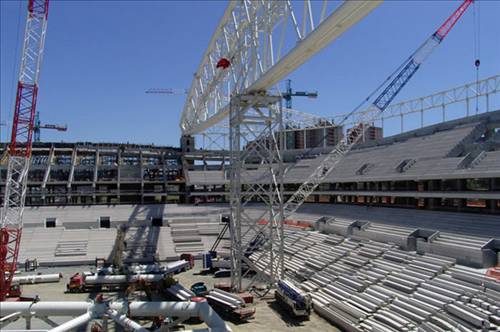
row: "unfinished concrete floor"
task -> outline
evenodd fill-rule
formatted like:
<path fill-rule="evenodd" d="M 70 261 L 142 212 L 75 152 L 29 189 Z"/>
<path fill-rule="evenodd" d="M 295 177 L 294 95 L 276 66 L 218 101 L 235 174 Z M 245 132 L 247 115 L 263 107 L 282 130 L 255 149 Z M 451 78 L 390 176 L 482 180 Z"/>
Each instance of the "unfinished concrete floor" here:
<path fill-rule="evenodd" d="M 285 310 L 276 304 L 272 295 L 271 298 L 257 300 L 255 305 L 256 311 L 255 318 L 245 323 L 236 324 L 235 322 L 227 321 L 233 331 L 341 331 L 313 312 L 309 321 L 299 321 L 289 316 Z M 28 295 L 38 295 L 42 301 L 86 301 L 94 298 L 96 294 L 80 293 L 82 294 L 68 293 L 64 293 L 68 280 L 74 273 L 78 272 L 91 270 L 91 266 L 74 266 L 71 267 L 40 268 L 37 272 L 45 274 L 48 273 L 63 273 L 63 279 L 58 283 L 52 283 L 28 285 L 23 285 L 23 294 Z M 179 274 L 175 276 L 184 287 L 189 288 L 193 283 L 202 281 L 206 284 L 208 289 L 211 289 L 216 282 L 228 281 L 228 279 L 220 278 L 215 279 L 212 275 L 201 275 L 201 261 L 196 261 L 196 265 L 194 269 Z M 4 331 L 16 329 L 25 329 L 25 324 L 24 320 L 20 320 L 7 326 Z M 49 325 L 37 319 L 32 319 L 32 329 L 48 329 Z M 105 297 L 111 299 L 124 299 L 124 293 L 104 293 Z M 184 324 L 184 329 L 188 330 L 207 327 L 203 324 Z M 137 293 L 129 300 L 146 300 L 144 294 Z M 60 323 L 71 319 L 65 317 L 58 317 L 53 320 Z M 89 327 L 78 330 L 81 331 L 86 331 Z M 118 327 L 115 331 L 122 331 Z M 157 300 L 163 300 L 159 298 Z"/>

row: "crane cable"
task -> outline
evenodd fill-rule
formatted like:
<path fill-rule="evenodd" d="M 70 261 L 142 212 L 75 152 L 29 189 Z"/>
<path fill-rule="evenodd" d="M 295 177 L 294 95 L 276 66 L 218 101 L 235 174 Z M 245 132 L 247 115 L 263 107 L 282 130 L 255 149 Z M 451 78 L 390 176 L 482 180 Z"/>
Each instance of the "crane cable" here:
<path fill-rule="evenodd" d="M 473 1 L 473 41 L 474 51 L 473 49 L 475 61 L 474 63 L 476 71 L 476 114 L 480 113 L 479 112 L 479 97 L 480 93 L 479 80 L 480 58 L 480 6 L 479 1 Z"/>

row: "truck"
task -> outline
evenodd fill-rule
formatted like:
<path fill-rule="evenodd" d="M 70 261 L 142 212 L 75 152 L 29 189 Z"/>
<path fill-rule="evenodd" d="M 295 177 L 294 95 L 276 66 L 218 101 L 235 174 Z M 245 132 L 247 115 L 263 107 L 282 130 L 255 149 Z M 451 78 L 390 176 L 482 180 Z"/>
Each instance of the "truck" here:
<path fill-rule="evenodd" d="M 208 294 L 208 291 L 206 285 L 205 286 L 204 282 L 198 282 L 194 284 L 193 284 L 190 289 L 196 296 L 201 297 L 202 297 Z"/>
<path fill-rule="evenodd" d="M 222 316 L 234 321 L 242 322 L 254 318 L 255 312 L 255 307 L 248 307 L 244 299 L 239 296 L 235 294 L 218 289 L 213 289 L 205 296 L 210 306 Z"/>
<path fill-rule="evenodd" d="M 74 293 L 87 292 L 110 291 L 124 290 L 131 284 L 142 282 L 150 285 L 157 284 L 168 276 L 171 276 L 178 273 L 189 270 L 191 266 L 190 262 L 183 260 L 167 263 L 163 266 L 143 266 L 127 267 L 127 269 L 122 269 L 118 271 L 111 267 L 99 268 L 96 273 L 92 272 L 85 272 L 77 273 L 70 277 L 69 283 L 67 285 L 67 292 Z M 126 271 L 126 274 L 118 274 L 119 271 Z"/>
<path fill-rule="evenodd" d="M 304 292 L 296 286 L 290 281 L 286 280 L 279 280 L 277 286 L 275 293 L 275 298 L 278 303 L 283 306 L 287 308 L 292 313 L 294 317 L 305 319 L 308 319 L 310 315 L 312 306 L 312 300 L 310 295 Z"/>

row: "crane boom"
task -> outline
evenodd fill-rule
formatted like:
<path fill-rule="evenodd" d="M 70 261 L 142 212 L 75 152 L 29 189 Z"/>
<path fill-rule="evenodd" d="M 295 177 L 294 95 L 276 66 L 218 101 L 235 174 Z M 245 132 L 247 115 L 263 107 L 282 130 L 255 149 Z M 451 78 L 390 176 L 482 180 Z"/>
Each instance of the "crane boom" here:
<path fill-rule="evenodd" d="M 326 178 L 343 158 L 353 147 L 360 139 L 369 126 L 387 107 L 420 67 L 420 66 L 432 52 L 443 40 L 463 14 L 468 7 L 472 2 L 472 0 L 465 0 L 455 12 L 442 24 L 440 28 L 425 41 L 396 71 L 397 73 L 391 81 L 370 106 L 366 112 L 363 112 L 352 132 L 343 140 L 336 145 L 332 150 L 319 164 L 309 177 L 289 199 L 284 206 L 284 219 L 288 218 L 292 214 L 304 203 L 307 198 Z M 352 112 L 344 119 L 344 123 L 351 116 L 356 116 L 356 113 Z"/>
<path fill-rule="evenodd" d="M 67 131 L 67 125 L 47 124 L 41 124 L 39 112 L 36 112 L 33 127 L 33 134 L 34 142 L 40 142 L 41 138 L 41 129 L 48 129 L 60 131 Z"/>
<path fill-rule="evenodd" d="M 32 140 L 37 97 L 40 66 L 43 54 L 48 15 L 49 0 L 29 0 L 26 26 L 23 44 L 23 50 L 17 89 L 8 162 L 6 186 L 1 216 L 0 241 L 0 301 L 4 300 L 9 294 L 14 273 L 16 269 L 22 229 L 22 218 L 25 200 L 28 172 L 31 154 Z"/>

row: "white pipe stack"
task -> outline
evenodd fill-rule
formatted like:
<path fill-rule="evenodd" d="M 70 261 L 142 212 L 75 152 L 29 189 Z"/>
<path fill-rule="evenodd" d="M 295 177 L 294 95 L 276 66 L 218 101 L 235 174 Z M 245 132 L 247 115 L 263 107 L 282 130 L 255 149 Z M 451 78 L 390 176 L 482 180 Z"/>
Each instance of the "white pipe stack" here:
<path fill-rule="evenodd" d="M 120 314 L 115 310 L 107 310 L 107 315 L 111 318 L 117 323 L 123 327 L 126 331 L 131 330 L 135 332 L 148 332 L 150 331 L 143 327 L 138 323 L 134 321 L 129 318 L 124 314 Z"/>
<path fill-rule="evenodd" d="M 212 332 L 231 332 L 231 330 L 215 311 L 211 308 L 206 300 L 201 301 L 179 302 L 132 302 L 128 304 L 120 302 L 115 302 L 106 307 L 106 304 L 95 304 L 87 302 L 66 301 L 49 302 L 51 301 L 43 301 L 35 303 L 29 302 L 0 302 L 0 311 L 3 316 L 19 312 L 21 315 L 29 317 L 34 316 L 40 317 L 61 316 L 80 316 L 58 327 L 65 326 L 70 326 L 66 329 L 53 330 L 59 332 L 67 331 L 68 329 L 84 323 L 87 318 L 86 313 L 104 313 L 109 311 L 110 309 L 119 312 L 128 312 L 130 317 L 154 317 L 161 316 L 186 318 L 193 317 L 199 317 L 205 322 Z"/>
<path fill-rule="evenodd" d="M 77 328 L 78 327 L 89 322 L 90 320 L 94 318 L 90 312 L 87 312 L 83 314 L 54 328 L 49 331 L 52 332 L 63 332 L 70 331 Z"/>
<path fill-rule="evenodd" d="M 63 277 L 61 273 L 57 273 L 59 274 L 32 275 L 22 276 L 14 276 L 12 280 L 12 284 L 14 285 L 27 284 L 46 283 L 53 282 L 59 282 L 62 277 Z"/>
<path fill-rule="evenodd" d="M 212 289 L 207 296 L 207 298 L 228 306 L 234 309 L 238 309 L 244 306 L 245 303 L 243 299 L 236 295 L 228 292 L 223 291 L 219 289 Z"/>
<path fill-rule="evenodd" d="M 160 282 L 163 278 L 163 274 L 143 274 L 141 275 L 94 275 L 85 277 L 85 282 L 88 284 L 100 284 L 104 285 L 109 284 L 117 284 L 132 283 L 140 281 L 138 280 L 143 280 L 147 282 Z"/>
<path fill-rule="evenodd" d="M 175 284 L 168 288 L 168 292 L 182 301 L 188 301 L 190 298 L 195 296 L 195 295 L 192 291 L 187 289 L 181 285 L 179 284 Z"/>

